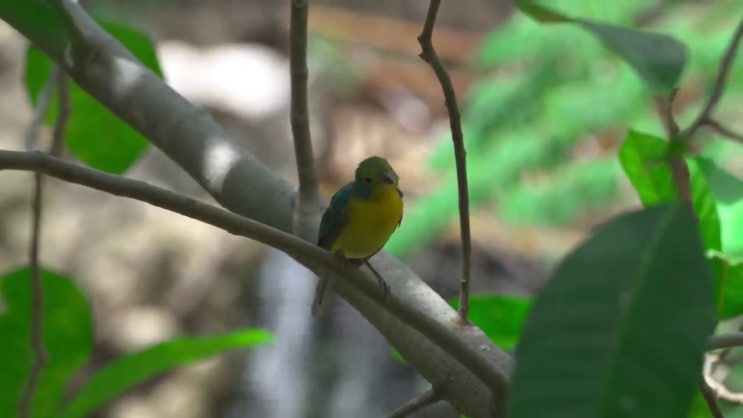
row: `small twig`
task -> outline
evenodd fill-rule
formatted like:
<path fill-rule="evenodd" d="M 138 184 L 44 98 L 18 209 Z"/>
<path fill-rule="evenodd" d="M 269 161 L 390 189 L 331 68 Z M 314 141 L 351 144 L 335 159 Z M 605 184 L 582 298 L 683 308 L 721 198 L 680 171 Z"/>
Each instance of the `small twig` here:
<path fill-rule="evenodd" d="M 426 407 L 436 403 L 443 399 L 441 391 L 434 388 L 432 388 L 424 393 L 412 399 L 391 413 L 386 416 L 386 418 L 404 418 Z"/>
<path fill-rule="evenodd" d="M 343 275 L 349 284 L 378 304 L 383 305 L 393 315 L 407 325 L 415 329 L 448 354 L 454 358 L 496 393 L 503 393 L 508 385 L 507 377 L 484 356 L 467 344 L 455 330 L 422 313 L 419 309 L 392 293 L 386 294 L 369 275 L 358 269 L 342 269 L 335 255 L 313 244 L 272 227 L 234 213 L 146 183 L 107 173 L 37 152 L 0 151 L 0 170 L 7 169 L 38 171 L 72 183 L 80 184 L 116 195 L 128 197 L 163 208 L 206 223 L 233 234 L 247 237 L 285 252 L 303 264 L 316 270 L 326 269 Z"/>
<path fill-rule="evenodd" d="M 446 106 L 449 115 L 453 141 L 456 165 L 459 199 L 459 207 L 462 248 L 462 277 L 460 282 L 459 313 L 460 321 L 464 324 L 468 323 L 470 281 L 471 273 L 471 244 L 469 216 L 469 197 L 467 177 L 466 156 L 460 115 L 455 92 L 451 79 L 439 57 L 433 45 L 432 39 L 434 26 L 441 0 L 431 0 L 423 28 L 418 38 L 422 51 L 419 56 L 431 66 L 442 88 Z"/>
<path fill-rule="evenodd" d="M 299 183 L 298 202 L 296 202 L 294 217 L 294 233 L 305 239 L 311 239 L 316 231 L 310 229 L 309 221 L 317 208 L 319 200 L 318 183 L 313 152 L 309 121 L 308 102 L 307 32 L 308 26 L 308 0 L 291 0 L 290 17 L 290 64 L 291 86 L 291 104 L 290 115 Z"/>
<path fill-rule="evenodd" d="M 712 120 L 712 114 L 724 91 L 726 82 L 742 38 L 743 38 L 743 20 L 742 18 L 736 29 L 728 47 L 721 60 L 716 79 L 711 93 L 709 98 L 699 114 L 689 127 L 684 132 L 682 136 L 686 139 L 693 137 L 696 132 L 702 125 L 707 124 Z"/>
<path fill-rule="evenodd" d="M 724 415 L 720 409 L 714 391 L 710 388 L 705 379 L 702 379 L 700 383 L 700 390 L 708 406 L 710 412 L 713 418 L 724 418 Z"/>
<path fill-rule="evenodd" d="M 726 127 L 720 124 L 717 120 L 711 119 L 707 119 L 704 124 L 721 135 L 736 142 L 743 143 L 743 134 L 737 133 Z"/>

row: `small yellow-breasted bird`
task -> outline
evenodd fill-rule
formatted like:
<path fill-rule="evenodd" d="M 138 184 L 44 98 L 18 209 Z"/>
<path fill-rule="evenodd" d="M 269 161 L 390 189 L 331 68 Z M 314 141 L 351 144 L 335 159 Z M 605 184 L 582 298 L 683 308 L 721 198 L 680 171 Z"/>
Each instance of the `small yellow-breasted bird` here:
<path fill-rule="evenodd" d="M 381 250 L 400 223 L 403 215 L 403 195 L 398 186 L 398 175 L 384 158 L 373 156 L 362 161 L 356 169 L 355 179 L 336 192 L 331 199 L 330 205 L 323 214 L 319 231 L 318 246 L 342 257 L 355 265 L 366 264 L 373 272 L 386 291 L 386 285 L 379 274 L 368 263 L 368 259 Z M 321 308 L 327 284 L 327 278 L 321 278 L 318 284 L 311 311 L 315 316 Z"/>

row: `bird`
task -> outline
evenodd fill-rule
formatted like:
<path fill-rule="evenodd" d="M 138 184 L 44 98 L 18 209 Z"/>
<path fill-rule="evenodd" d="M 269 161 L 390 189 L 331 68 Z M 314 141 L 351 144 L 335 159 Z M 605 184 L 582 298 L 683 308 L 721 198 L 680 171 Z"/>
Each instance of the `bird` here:
<path fill-rule="evenodd" d="M 399 177 L 386 159 L 378 156 L 371 156 L 360 162 L 355 172 L 355 179 L 341 188 L 332 196 L 330 204 L 323 214 L 319 229 L 317 245 L 340 257 L 344 263 L 356 266 L 367 265 L 374 274 L 385 292 L 389 291 L 385 282 L 367 260 L 381 250 L 402 221 L 403 213 L 403 194 L 398 185 Z M 316 316 L 320 312 L 327 287 L 327 277 L 322 277 L 318 283 L 312 307 L 312 315 Z"/>

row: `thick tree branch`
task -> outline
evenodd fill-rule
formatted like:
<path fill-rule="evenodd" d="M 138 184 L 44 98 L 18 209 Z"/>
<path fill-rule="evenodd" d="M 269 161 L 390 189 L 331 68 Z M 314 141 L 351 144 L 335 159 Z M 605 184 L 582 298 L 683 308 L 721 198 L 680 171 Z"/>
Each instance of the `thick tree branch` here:
<path fill-rule="evenodd" d="M 376 279 L 356 268 L 350 268 L 339 262 L 338 258 L 318 247 L 292 235 L 225 210 L 143 182 L 113 175 L 37 152 L 0 151 L 0 170 L 5 169 L 25 170 L 38 172 L 120 196 L 132 198 L 196 219 L 225 230 L 230 233 L 250 238 L 283 251 L 315 271 L 328 270 L 344 275 L 344 279 L 366 297 L 383 306 L 400 318 L 409 326 L 417 330 L 458 360 L 493 390 L 506 386 L 506 377 L 500 374 L 485 357 L 460 337 L 455 330 L 422 313 L 397 296 L 385 294 L 377 284 Z"/>
<path fill-rule="evenodd" d="M 742 18 L 736 29 L 728 47 L 721 59 L 717 75 L 710 96 L 700 112 L 690 126 L 684 132 L 682 136 L 686 139 L 692 138 L 698 129 L 702 126 L 710 123 L 713 119 L 712 115 L 716 106 L 723 94 L 728 77 L 743 35 L 743 20 Z"/>
<path fill-rule="evenodd" d="M 471 244 L 469 212 L 469 195 L 467 178 L 466 157 L 460 114 L 454 89 L 451 79 L 439 57 L 433 45 L 432 36 L 441 0 L 431 0 L 423 28 L 418 38 L 422 50 L 419 57 L 430 64 L 442 88 L 446 107 L 449 114 L 455 157 L 459 197 L 460 226 L 462 246 L 462 276 L 460 280 L 459 314 L 462 324 L 468 324 L 469 300 L 471 269 Z"/>
<path fill-rule="evenodd" d="M 80 86 L 115 114 L 140 132 L 184 169 L 224 206 L 235 212 L 283 231 L 291 231 L 293 190 L 289 185 L 237 145 L 206 112 L 197 109 L 144 67 L 120 44 L 98 26 L 77 4 L 62 0 L 83 37 L 84 59 L 69 64 L 64 57 L 71 36 L 44 3 L 30 3 L 22 9 L 0 1 L 0 16 L 63 67 Z M 386 278 L 395 297 L 386 306 L 368 297 L 380 291 L 375 281 L 360 271 L 354 270 L 335 280 L 335 290 L 372 323 L 418 372 L 430 382 L 449 380 L 444 398 L 462 413 L 472 418 L 491 417 L 491 404 L 503 404 L 507 380 L 513 364 L 512 359 L 475 327 L 459 327 L 456 313 L 406 266 L 381 252 L 375 259 L 375 266 Z M 412 321 L 392 309 L 399 303 L 417 315 Z M 428 335 L 433 327 L 449 335 L 438 340 Z M 367 282 L 369 293 L 360 291 L 352 277 Z M 303 263 L 320 269 L 320 260 L 301 259 Z M 478 353 L 480 357 L 458 358 L 462 353 Z M 417 320 L 427 323 L 420 328 L 407 324 Z M 41 18 L 50 22 L 48 26 L 37 25 Z"/>
<path fill-rule="evenodd" d="M 414 398 L 391 413 L 387 415 L 387 418 L 404 418 L 428 406 L 436 403 L 442 400 L 441 393 L 433 388 Z"/>

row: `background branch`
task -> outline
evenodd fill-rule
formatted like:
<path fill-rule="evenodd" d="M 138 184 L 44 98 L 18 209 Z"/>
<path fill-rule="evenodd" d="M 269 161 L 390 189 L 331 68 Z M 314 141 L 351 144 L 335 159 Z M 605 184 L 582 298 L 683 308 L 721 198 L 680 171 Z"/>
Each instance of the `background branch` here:
<path fill-rule="evenodd" d="M 712 119 L 712 114 L 724 91 L 728 77 L 743 35 L 743 19 L 741 19 L 735 31 L 728 47 L 725 53 L 722 57 L 716 78 L 710 96 L 700 112 L 690 126 L 684 131 L 683 136 L 686 140 L 692 138 L 698 129 L 705 124 L 709 124 Z"/>
<path fill-rule="evenodd" d="M 45 299 L 43 283 L 41 275 L 39 257 L 42 226 L 44 175 L 40 172 L 34 172 L 34 185 L 32 203 L 32 212 L 31 235 L 29 247 L 29 259 L 31 278 L 32 308 L 31 317 L 31 338 L 30 342 L 34 355 L 29 376 L 20 398 L 19 405 L 19 417 L 26 418 L 33 416 L 32 410 L 34 397 L 41 374 L 48 361 L 48 356 L 44 340 L 44 319 Z M 58 87 L 59 112 L 56 119 L 54 128 L 51 148 L 52 152 L 58 149 L 63 140 L 71 111 L 70 106 L 69 86 L 66 82 L 66 76 L 57 65 L 53 65 L 47 85 L 41 95 L 44 99 L 39 101 L 26 137 L 26 145 L 30 146 L 36 143 L 40 127 L 46 115 L 54 87 Z"/>
<path fill-rule="evenodd" d="M 459 201 L 460 226 L 462 246 L 462 276 L 460 280 L 459 317 L 462 324 L 468 324 L 469 300 L 471 269 L 471 238 L 469 218 L 469 197 L 466 162 L 466 154 L 461 123 L 461 118 L 452 81 L 434 47 L 432 39 L 434 26 L 441 0 L 431 0 L 423 28 L 418 38 L 422 51 L 419 56 L 425 61 L 430 64 L 442 88 L 446 106 L 449 116 L 455 155 Z"/>
<path fill-rule="evenodd" d="M 103 30 L 76 4 L 63 0 L 74 23 L 83 35 L 84 60 L 72 66 L 63 59 L 70 35 L 53 15 L 43 15 L 51 21 L 48 28 L 39 27 L 37 14 L 20 9 L 0 6 L 0 16 L 65 69 L 76 83 L 115 114 L 140 132 L 194 178 L 224 207 L 264 224 L 283 231 L 291 231 L 293 190 L 288 184 L 244 150 L 217 125 L 209 114 L 193 106 L 135 59 L 122 45 Z M 472 418 L 492 416 L 490 404 L 503 404 L 507 379 L 513 365 L 512 359 L 477 328 L 469 327 L 465 330 L 455 326 L 458 314 L 405 265 L 381 252 L 376 258 L 375 268 L 388 280 L 396 304 L 381 305 L 353 285 L 351 276 L 366 277 L 371 292 L 378 291 L 375 280 L 359 271 L 346 272 L 341 279 L 335 279 L 335 290 L 361 313 L 402 355 L 428 382 L 449 381 L 444 398 L 462 413 Z M 415 318 L 405 318 L 392 307 L 401 302 L 407 312 L 414 312 Z M 433 327 L 448 335 L 435 342 L 427 336 Z M 474 359 L 459 358 L 459 353 L 479 353 Z M 319 266 L 319 260 L 299 260 L 310 265 Z M 427 324 L 419 328 L 414 320 Z M 115 89 L 123 84 L 127 89 Z"/>

